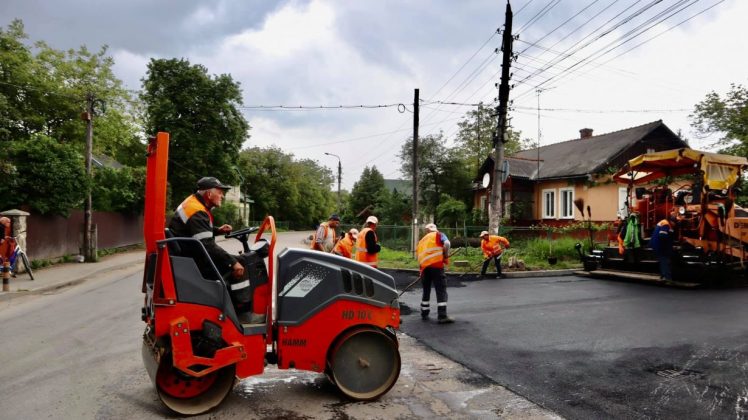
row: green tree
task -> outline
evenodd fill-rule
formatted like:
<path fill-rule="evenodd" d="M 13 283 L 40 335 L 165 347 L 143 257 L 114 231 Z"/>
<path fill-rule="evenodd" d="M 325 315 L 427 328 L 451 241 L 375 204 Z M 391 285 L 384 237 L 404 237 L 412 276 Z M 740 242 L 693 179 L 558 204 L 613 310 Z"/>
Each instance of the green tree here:
<path fill-rule="evenodd" d="M 359 222 L 360 220 L 356 219 L 356 215 L 368 209 L 369 213 L 377 215 L 381 212 L 388 193 L 385 185 L 383 176 L 375 166 L 370 167 L 366 166 L 363 171 L 361 176 L 357 182 L 353 186 L 349 199 L 348 207 L 349 211 L 346 215 L 346 220 L 353 222 Z"/>
<path fill-rule="evenodd" d="M 467 207 L 464 202 L 453 198 L 448 195 L 443 194 L 440 200 L 440 204 L 436 208 L 437 219 L 440 226 L 444 226 L 455 227 L 458 223 L 465 220 L 466 216 Z"/>
<path fill-rule="evenodd" d="M 717 143 L 723 147 L 721 152 L 748 157 L 748 89 L 741 85 L 731 84 L 731 90 L 723 97 L 713 91 L 707 94 L 704 100 L 695 105 L 694 111 L 690 116 L 692 126 L 700 136 L 704 137 L 716 134 L 722 136 Z"/>
<path fill-rule="evenodd" d="M 458 125 L 458 131 L 455 138 L 457 154 L 474 176 L 483 162 L 493 150 L 493 133 L 496 129 L 497 119 L 495 115 L 495 110 L 480 103 L 477 108 L 468 111 Z M 521 132 L 508 129 L 508 140 L 504 145 L 505 155 L 509 155 L 532 146 L 529 139 L 520 140 Z"/>
<path fill-rule="evenodd" d="M 423 214 L 434 214 L 443 194 L 449 195 L 464 201 L 467 205 L 471 200 L 470 183 L 475 174 L 468 169 L 462 158 L 459 148 L 447 148 L 442 134 L 423 137 L 419 139 L 419 175 L 420 203 Z M 413 163 L 412 158 L 412 138 L 406 141 L 398 156 L 401 161 L 401 171 L 405 174 L 412 174 Z"/>
<path fill-rule="evenodd" d="M 93 209 L 101 211 L 109 211 L 133 214 L 142 213 L 144 206 L 145 184 L 145 167 L 134 168 L 125 167 L 120 169 L 104 168 L 96 168 L 94 172 L 92 193 Z"/>
<path fill-rule="evenodd" d="M 298 161 L 293 160 L 293 155 L 285 153 L 276 147 L 264 148 L 254 147 L 241 151 L 238 162 L 238 168 L 244 178 L 245 190 L 255 202 L 253 211 L 258 219 L 271 214 L 278 220 L 293 221 L 293 227 L 308 228 L 329 217 L 335 206 L 335 199 L 330 189 L 333 179 L 332 171 L 309 159 Z"/>
<path fill-rule="evenodd" d="M 242 144 L 248 137 L 249 125 L 237 107 L 243 103 L 239 84 L 226 74 L 211 77 L 204 66 L 191 64 L 185 59 L 152 59 L 148 65 L 147 74 L 143 82 L 144 91 L 141 96 L 145 107 L 145 132 L 168 131 L 171 136 L 169 177 L 174 195 L 180 197 L 193 193 L 196 180 L 203 176 L 215 176 L 225 182 L 234 183 L 237 179 L 234 167 Z"/>
<path fill-rule="evenodd" d="M 8 142 L 4 148 L 0 149 L 0 174 L 4 182 L 0 183 L 0 193 L 4 198 L 3 207 L 8 208 L 20 207 L 26 205 L 42 214 L 55 214 L 65 216 L 69 214 L 70 209 L 79 208 L 82 203 L 89 184 L 85 171 L 83 156 L 69 145 L 62 144 L 44 135 L 34 135 L 30 140 Z"/>
<path fill-rule="evenodd" d="M 377 215 L 383 224 L 387 224 L 400 225 L 405 224 L 409 225 L 412 218 L 412 198 L 396 190 L 392 191 L 392 192 L 385 190 L 382 196 L 383 199 L 380 204 L 380 210 Z"/>
<path fill-rule="evenodd" d="M 30 45 L 21 20 L 14 20 L 5 31 L 0 29 L 0 112 L 0 141 L 29 139 L 36 134 L 43 134 L 61 142 L 73 144 L 81 151 L 85 145 L 85 124 L 80 117 L 86 106 L 86 96 L 91 93 L 97 100 L 98 118 L 93 125 L 107 135 L 95 137 L 94 150 L 123 160 L 124 156 L 114 156 L 119 148 L 131 146 L 136 140 L 137 127 L 132 116 L 133 103 L 129 94 L 111 71 L 115 61 L 107 55 L 106 45 L 94 54 L 84 46 L 76 50 L 59 51 L 52 48 L 41 40 Z M 109 128 L 109 124 L 115 124 L 115 128 Z"/>

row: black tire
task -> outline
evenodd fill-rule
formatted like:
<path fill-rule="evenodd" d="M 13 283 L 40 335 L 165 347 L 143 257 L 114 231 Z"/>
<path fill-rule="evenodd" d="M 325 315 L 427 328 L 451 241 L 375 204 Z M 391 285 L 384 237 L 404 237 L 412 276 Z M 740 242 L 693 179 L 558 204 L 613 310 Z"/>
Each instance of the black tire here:
<path fill-rule="evenodd" d="M 33 272 L 31 266 L 31 265 L 25 252 L 19 252 L 20 255 L 25 267 L 26 271 L 31 279 L 32 280 L 34 280 Z"/>

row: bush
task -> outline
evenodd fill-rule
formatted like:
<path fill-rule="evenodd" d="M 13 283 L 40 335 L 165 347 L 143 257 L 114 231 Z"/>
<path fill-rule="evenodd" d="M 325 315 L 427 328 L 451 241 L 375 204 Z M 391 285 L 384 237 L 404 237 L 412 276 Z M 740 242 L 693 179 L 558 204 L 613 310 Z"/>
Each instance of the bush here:
<path fill-rule="evenodd" d="M 121 169 L 103 168 L 97 168 L 94 174 L 94 184 L 92 192 L 92 199 L 94 209 L 102 211 L 109 211 L 132 214 L 137 214 L 143 211 L 144 206 L 145 184 L 145 168 L 132 168 L 126 167 Z"/>
<path fill-rule="evenodd" d="M 27 205 L 41 214 L 51 214 L 68 216 L 71 209 L 80 208 L 87 193 L 88 184 L 83 156 L 68 144 L 61 144 L 46 136 L 39 135 L 27 140 L 11 142 L 2 148 L 0 159 L 3 163 L 0 167 L 0 174 L 4 181 L 0 185 L 0 194 L 4 199 L 3 208 L 12 208 Z"/>
<path fill-rule="evenodd" d="M 224 202 L 220 207 L 211 209 L 214 219 L 214 226 L 218 227 L 224 224 L 229 224 L 235 229 L 237 229 L 244 225 L 239 213 L 239 209 L 237 205 L 231 202 Z"/>

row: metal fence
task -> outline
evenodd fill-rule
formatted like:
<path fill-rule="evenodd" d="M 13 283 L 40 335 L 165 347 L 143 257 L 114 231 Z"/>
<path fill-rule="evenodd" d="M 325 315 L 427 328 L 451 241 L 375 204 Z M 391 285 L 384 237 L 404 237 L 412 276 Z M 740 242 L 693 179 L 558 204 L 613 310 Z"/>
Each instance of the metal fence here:
<path fill-rule="evenodd" d="M 565 230 L 553 229 L 546 227 L 500 226 L 499 234 L 506 237 L 511 241 L 528 240 L 533 238 L 552 240 L 562 237 L 571 237 L 581 240 L 587 240 L 590 236 L 590 230 L 582 228 Z M 377 225 L 376 232 L 380 244 L 391 249 L 403 251 L 409 251 L 412 238 L 412 230 L 410 226 L 394 225 Z M 464 226 L 459 228 L 442 227 L 438 229 L 447 235 L 453 247 L 480 248 L 480 232 L 488 229 L 484 226 Z M 592 232 L 593 240 L 597 243 L 606 243 L 613 240 L 615 233 L 611 228 L 600 229 L 596 227 Z M 344 233 L 352 228 L 361 229 L 361 225 L 353 225 L 341 224 L 339 232 Z M 425 234 L 421 229 L 419 235 Z"/>

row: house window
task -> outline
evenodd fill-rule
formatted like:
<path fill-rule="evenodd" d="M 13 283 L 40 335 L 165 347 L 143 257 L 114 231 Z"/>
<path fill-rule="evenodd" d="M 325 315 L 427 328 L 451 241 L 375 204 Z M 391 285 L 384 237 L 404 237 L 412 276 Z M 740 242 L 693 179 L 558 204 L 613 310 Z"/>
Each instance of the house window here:
<path fill-rule="evenodd" d="M 618 188 L 618 210 L 617 215 L 623 219 L 628 216 L 628 210 L 626 206 L 626 202 L 628 198 L 627 188 Z"/>
<path fill-rule="evenodd" d="M 543 215 L 542 215 L 544 219 L 548 219 L 555 218 L 555 205 L 556 201 L 555 194 L 555 189 L 549 189 L 547 190 L 542 190 L 543 202 Z"/>
<path fill-rule="evenodd" d="M 481 213 L 486 213 L 487 211 L 487 196 L 484 195 L 480 197 L 480 209 Z"/>
<path fill-rule="evenodd" d="M 560 201 L 560 218 L 565 219 L 574 219 L 574 207 L 573 203 L 574 199 L 574 188 L 563 188 L 559 189 Z"/>

